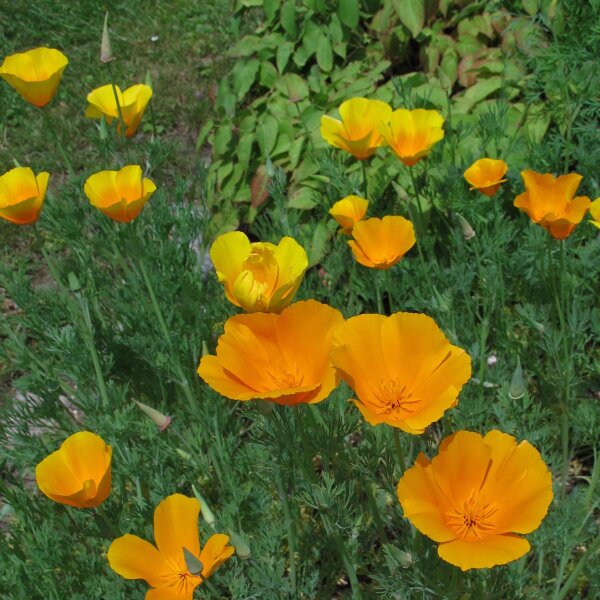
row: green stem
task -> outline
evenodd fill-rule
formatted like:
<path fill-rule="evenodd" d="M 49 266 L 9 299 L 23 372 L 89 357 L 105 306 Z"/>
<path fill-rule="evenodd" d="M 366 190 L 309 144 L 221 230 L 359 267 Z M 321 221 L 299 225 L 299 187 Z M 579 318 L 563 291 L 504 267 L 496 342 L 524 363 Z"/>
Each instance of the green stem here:
<path fill-rule="evenodd" d="M 293 409 L 296 421 L 297 428 L 299 433 L 303 452 L 304 462 L 304 468 L 307 477 L 311 483 L 316 483 L 316 475 L 314 471 L 312 458 L 309 451 L 308 442 L 305 434 L 302 415 L 300 406 L 294 406 Z"/>
<path fill-rule="evenodd" d="M 425 231 L 425 220 L 423 208 L 421 200 L 413 170 L 413 167 L 409 167 L 409 171 L 413 188 L 413 192 L 416 200 L 419 214 L 420 228 L 419 234 Z"/>
<path fill-rule="evenodd" d="M 107 527 L 113 537 L 119 537 L 119 533 L 116 528 L 112 522 L 108 517 L 103 507 L 99 505 L 96 509 L 98 514 Z"/>
<path fill-rule="evenodd" d="M 42 109 L 43 117 L 46 125 L 51 132 L 53 137 L 56 142 L 57 147 L 61 155 L 70 177 L 73 177 L 75 172 L 70 158 L 65 149 L 62 143 L 61 137 L 59 135 L 54 125 L 54 123 L 51 117 L 46 110 Z"/>
<path fill-rule="evenodd" d="M 403 474 L 406 470 L 406 465 L 403 451 L 402 450 L 399 431 L 397 427 L 392 427 L 393 432 L 394 444 L 396 451 L 397 456 L 399 465 Z"/>
<path fill-rule="evenodd" d="M 370 485 L 368 482 L 365 487 L 368 503 L 370 507 L 371 513 L 377 529 L 380 539 L 380 543 L 383 544 L 387 538 L 386 536 L 384 527 L 377 503 Z"/>
<path fill-rule="evenodd" d="M 575 584 L 580 573 L 586 562 L 594 553 L 600 549 L 600 536 L 598 536 L 589 548 L 587 552 L 581 557 L 571 572 L 563 587 L 558 592 L 554 594 L 554 600 L 564 600 L 571 589 Z"/>
<path fill-rule="evenodd" d="M 360 587 L 354 566 L 351 561 L 348 555 L 347 549 L 342 539 L 339 534 L 335 531 L 333 538 L 339 553 L 344 563 L 352 589 L 352 594 L 354 598 L 358 599 L 362 598 Z"/>
<path fill-rule="evenodd" d="M 143 259 L 140 258 L 138 264 L 152 304 L 161 332 L 171 354 L 175 359 L 175 367 L 179 379 L 179 383 L 182 388 L 191 408 L 194 410 L 196 409 L 196 403 L 190 387 L 189 382 L 175 351 L 169 331 L 151 282 L 146 269 Z"/>
<path fill-rule="evenodd" d="M 296 563 L 295 559 L 296 549 L 296 542 L 294 530 L 292 523 L 288 500 L 281 479 L 281 474 L 278 470 L 275 474 L 275 480 L 279 496 L 282 504 L 288 541 L 289 572 L 290 582 L 290 591 L 293 598 L 296 597 Z"/>
<path fill-rule="evenodd" d="M 111 81 L 111 85 L 113 92 L 119 118 L 120 124 L 120 131 L 123 142 L 126 152 L 127 156 L 128 164 L 131 164 L 130 152 L 129 151 L 129 146 L 127 142 L 126 131 L 126 127 L 116 87 L 114 80 L 111 64 L 109 61 L 107 65 L 108 70 Z"/>
<path fill-rule="evenodd" d="M 202 585 L 206 586 L 206 587 L 210 593 L 210 594 L 216 598 L 221 598 L 222 596 L 214 586 L 209 582 L 208 578 L 205 578 L 202 574 L 198 574 L 202 581 Z"/>
<path fill-rule="evenodd" d="M 368 200 L 369 199 L 368 192 L 368 180 L 366 166 L 366 160 L 362 160 L 361 163 L 362 163 L 363 183 L 364 194 L 364 198 Z"/>

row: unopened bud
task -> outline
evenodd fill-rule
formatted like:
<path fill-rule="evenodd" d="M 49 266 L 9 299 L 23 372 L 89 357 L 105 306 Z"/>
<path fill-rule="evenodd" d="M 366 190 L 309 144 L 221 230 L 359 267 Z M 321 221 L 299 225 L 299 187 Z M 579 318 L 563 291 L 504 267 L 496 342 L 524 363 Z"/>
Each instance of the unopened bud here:
<path fill-rule="evenodd" d="M 115 57 L 113 56 L 111 44 L 108 29 L 108 10 L 105 15 L 103 31 L 102 35 L 101 48 L 101 53 L 100 58 L 101 62 L 106 63 L 113 61 Z"/>
<path fill-rule="evenodd" d="M 201 561 L 190 551 L 186 548 L 182 547 L 184 558 L 188 571 L 193 575 L 200 575 L 203 570 L 203 565 Z"/>
<path fill-rule="evenodd" d="M 201 514 L 205 522 L 211 527 L 213 527 L 216 520 L 214 515 L 205 499 L 204 498 L 192 483 L 192 489 L 196 499 L 200 502 L 200 506 Z"/>
<path fill-rule="evenodd" d="M 473 238 L 476 234 L 468 221 L 461 215 L 457 213 L 456 216 L 460 225 L 464 239 L 469 240 Z"/>
<path fill-rule="evenodd" d="M 517 364 L 514 372 L 512 378 L 509 390 L 509 395 L 511 399 L 516 400 L 520 399 L 525 395 L 526 387 L 522 368 L 520 360 L 520 357 L 517 357 Z"/>
<path fill-rule="evenodd" d="M 145 82 L 144 80 L 145 85 L 146 85 L 151 88 L 153 87 L 152 82 L 152 78 L 150 72 L 151 71 L 146 71 L 145 78 Z"/>
<path fill-rule="evenodd" d="M 209 351 L 208 347 L 205 341 L 203 339 L 201 347 L 201 356 L 204 357 L 210 354 Z"/>
<path fill-rule="evenodd" d="M 237 556 L 244 560 L 248 559 L 251 555 L 251 551 L 247 543 L 237 534 L 230 530 L 228 531 L 230 538 L 230 543 L 234 546 Z"/>
<path fill-rule="evenodd" d="M 394 181 L 392 181 L 392 185 L 395 190 L 397 194 L 399 199 L 402 201 L 408 200 L 409 197 L 407 191 L 401 186 Z"/>
<path fill-rule="evenodd" d="M 153 421 L 161 432 L 165 430 L 168 427 L 172 420 L 170 416 L 167 416 L 147 405 L 136 400 L 134 400 L 134 403 Z"/>

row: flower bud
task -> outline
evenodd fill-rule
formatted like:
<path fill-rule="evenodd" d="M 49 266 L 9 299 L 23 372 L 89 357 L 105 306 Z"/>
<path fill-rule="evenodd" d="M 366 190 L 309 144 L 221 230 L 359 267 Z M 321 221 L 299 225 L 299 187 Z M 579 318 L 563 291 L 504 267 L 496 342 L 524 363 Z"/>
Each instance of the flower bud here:
<path fill-rule="evenodd" d="M 101 47 L 101 51 L 100 58 L 101 62 L 106 63 L 113 61 L 116 58 L 113 56 L 112 49 L 108 29 L 108 10 L 105 15 L 103 31 L 102 36 Z"/>
<path fill-rule="evenodd" d="M 216 521 L 215 517 L 208 504 L 204 498 L 192 483 L 192 489 L 195 496 L 200 503 L 201 514 L 204 520 L 209 526 L 214 528 L 214 525 Z"/>
<path fill-rule="evenodd" d="M 161 432 L 165 430 L 169 425 L 172 420 L 170 416 L 167 416 L 145 404 L 138 401 L 134 399 L 134 403 L 153 421 Z"/>
<path fill-rule="evenodd" d="M 476 234 L 468 221 L 458 213 L 456 215 L 462 231 L 463 236 L 466 241 L 472 239 Z"/>

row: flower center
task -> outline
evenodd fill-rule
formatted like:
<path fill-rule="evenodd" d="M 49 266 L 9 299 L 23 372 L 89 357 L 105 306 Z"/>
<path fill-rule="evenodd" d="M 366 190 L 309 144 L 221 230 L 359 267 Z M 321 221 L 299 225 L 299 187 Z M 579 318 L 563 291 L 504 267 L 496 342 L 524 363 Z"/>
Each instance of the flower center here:
<path fill-rule="evenodd" d="M 190 597 L 197 586 L 201 583 L 202 579 L 199 575 L 192 574 L 185 568 L 185 562 L 175 558 L 171 558 L 166 561 L 168 565 L 169 572 L 165 579 L 164 588 L 175 589 L 177 594 L 183 597 Z"/>
<path fill-rule="evenodd" d="M 296 364 L 290 369 L 283 368 L 281 365 L 275 365 L 271 364 L 267 367 L 266 372 L 272 380 L 274 390 L 283 389 L 293 389 L 301 386 L 303 382 L 303 374 L 298 372 L 298 368 Z"/>
<path fill-rule="evenodd" d="M 446 515 L 448 524 L 456 533 L 459 538 L 464 539 L 480 539 L 490 534 L 496 529 L 496 525 L 494 521 L 494 516 L 497 511 L 497 506 L 493 503 L 486 502 L 484 498 L 480 498 L 478 492 L 473 490 L 468 500 L 464 501 L 462 508 L 458 509 L 451 513 Z"/>
<path fill-rule="evenodd" d="M 260 242 L 252 245 L 251 252 L 244 261 L 242 269 L 251 272 L 256 285 L 259 285 L 267 291 L 273 290 L 277 282 L 279 271 L 278 265 L 273 253 L 272 249 L 265 244 Z"/>
<path fill-rule="evenodd" d="M 414 411 L 411 405 L 419 400 L 412 398 L 412 393 L 406 391 L 406 385 L 394 379 L 381 379 L 378 385 L 374 386 L 375 389 L 374 394 L 376 407 L 375 412 L 378 414 L 386 414 L 397 411 L 408 412 Z"/>

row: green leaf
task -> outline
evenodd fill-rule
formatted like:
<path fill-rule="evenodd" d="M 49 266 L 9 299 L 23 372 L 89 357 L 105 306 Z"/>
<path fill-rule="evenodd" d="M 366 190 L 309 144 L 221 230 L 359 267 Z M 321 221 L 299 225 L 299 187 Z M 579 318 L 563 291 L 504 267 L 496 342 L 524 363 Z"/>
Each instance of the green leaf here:
<path fill-rule="evenodd" d="M 260 84 L 268 88 L 272 88 L 275 82 L 278 78 L 278 72 L 276 68 L 272 63 L 268 61 L 263 61 L 260 66 L 260 73 L 259 78 Z"/>
<path fill-rule="evenodd" d="M 196 150 L 198 151 L 204 144 L 209 134 L 212 130 L 214 126 L 214 121 L 210 118 L 203 126 L 200 131 L 197 137 L 196 144 Z"/>
<path fill-rule="evenodd" d="M 237 61 L 232 71 L 233 83 L 233 87 L 237 97 L 238 102 L 243 99 L 250 89 L 256 78 L 260 64 L 259 60 L 255 58 L 245 61 Z"/>
<path fill-rule="evenodd" d="M 479 102 L 498 91 L 502 86 L 502 77 L 495 76 L 478 82 L 467 90 L 461 97 L 456 98 L 453 104 L 454 111 L 460 114 L 465 114 Z"/>
<path fill-rule="evenodd" d="M 285 95 L 288 97 L 291 102 L 297 102 L 308 97 L 309 93 L 308 83 L 301 77 L 294 73 L 287 73 L 281 78 L 277 84 L 277 88 Z"/>
<path fill-rule="evenodd" d="M 322 70 L 329 73 L 333 67 L 333 49 L 328 34 L 322 33 L 319 40 L 316 53 L 317 63 Z"/>
<path fill-rule="evenodd" d="M 307 187 L 302 187 L 291 194 L 290 199 L 288 204 L 289 208 L 292 208 L 300 210 L 309 210 L 317 206 L 319 199 L 318 193 Z"/>
<path fill-rule="evenodd" d="M 325 222 L 319 222 L 315 228 L 308 255 L 309 259 L 309 266 L 314 266 L 320 262 L 326 254 L 330 237 L 330 233 Z"/>
<path fill-rule="evenodd" d="M 258 126 L 257 133 L 257 139 L 263 156 L 270 155 L 276 144 L 279 126 L 277 121 L 273 116 L 266 114 L 263 119 L 262 123 Z"/>
<path fill-rule="evenodd" d="M 352 29 L 357 28 L 359 21 L 359 5 L 358 0 L 339 0 L 337 11 L 337 14 L 341 22 L 348 27 Z"/>
<path fill-rule="evenodd" d="M 292 54 L 294 50 L 294 43 L 287 41 L 281 44 L 278 48 L 276 54 L 276 65 L 278 70 L 280 74 L 282 74 L 289 61 L 289 58 Z"/>
<path fill-rule="evenodd" d="M 294 40 L 298 39 L 298 28 L 296 22 L 296 11 L 295 0 L 288 0 L 282 6 L 280 19 L 283 28 L 290 38 Z"/>
<path fill-rule="evenodd" d="M 214 151 L 217 156 L 221 156 L 227 152 L 229 144 L 232 138 L 232 125 L 228 123 L 220 126 L 215 135 L 213 146 Z"/>
<path fill-rule="evenodd" d="M 402 23 L 409 29 L 413 37 L 416 38 L 424 26 L 425 18 L 425 0 L 394 0 L 393 2 L 395 10 Z"/>
<path fill-rule="evenodd" d="M 277 10 L 280 4 L 280 0 L 263 0 L 263 9 L 267 18 L 267 20 L 270 24 L 276 16 Z"/>

